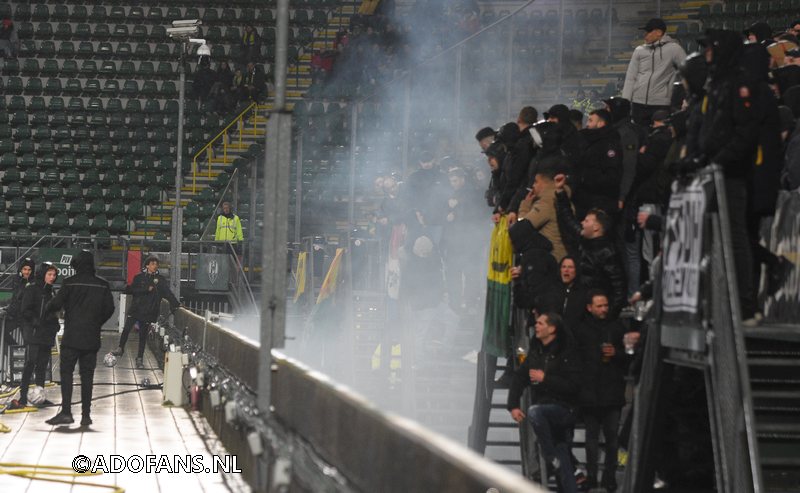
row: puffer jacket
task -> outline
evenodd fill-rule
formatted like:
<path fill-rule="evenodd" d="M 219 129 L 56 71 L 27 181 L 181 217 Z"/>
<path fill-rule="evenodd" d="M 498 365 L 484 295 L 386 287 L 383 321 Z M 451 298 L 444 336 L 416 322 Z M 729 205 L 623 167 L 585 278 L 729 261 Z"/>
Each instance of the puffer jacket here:
<path fill-rule="evenodd" d="M 622 97 L 633 103 L 656 106 L 669 106 L 671 97 L 672 83 L 676 75 L 677 67 L 686 59 L 686 53 L 677 41 L 666 34 L 656 43 L 639 45 L 634 51 L 628 68 L 622 93 Z"/>
<path fill-rule="evenodd" d="M 27 344 L 54 345 L 56 335 L 60 327 L 58 319 L 54 313 L 46 311 L 46 306 L 54 296 L 53 286 L 45 283 L 43 277 L 44 272 L 40 272 L 34 282 L 28 284 L 24 291 L 21 307 L 24 340 Z"/>
<path fill-rule="evenodd" d="M 580 131 L 587 144 L 575 170 L 577 182 L 573 197 L 580 218 L 591 208 L 599 208 L 613 215 L 618 209 L 618 201 L 623 170 L 622 157 L 622 148 L 618 131 L 609 125 L 600 128 L 592 129 L 584 129 Z"/>
<path fill-rule="evenodd" d="M 581 405 L 590 407 L 599 406 L 608 406 L 621 407 L 625 405 L 625 374 L 631 358 L 624 351 L 623 339 L 626 329 L 619 320 L 610 318 L 602 320 L 587 315 L 579 325 L 575 333 L 583 366 L 583 386 L 581 390 Z M 608 362 L 603 362 L 601 347 L 605 342 L 613 345 L 615 349 L 615 354 Z"/>
<path fill-rule="evenodd" d="M 93 255 L 87 251 L 82 251 L 72 260 L 71 265 L 75 270 L 76 274 L 64 280 L 62 287 L 56 295 L 46 306 L 46 312 L 56 312 L 64 308 L 65 312 L 64 334 L 61 345 L 80 350 L 98 350 L 101 344 L 100 335 L 103 324 L 113 315 L 115 307 L 113 297 L 108 282 L 95 275 L 94 260 Z"/>
<path fill-rule="evenodd" d="M 555 287 L 557 280 L 557 263 L 551 254 L 552 248 L 551 242 L 536 230 L 529 221 L 518 221 L 508 229 L 511 242 L 515 252 L 518 256 L 518 264 L 521 268 L 520 276 L 513 281 L 514 305 L 521 309 L 531 309 L 536 308 L 542 312 L 542 301 L 544 296 Z"/>

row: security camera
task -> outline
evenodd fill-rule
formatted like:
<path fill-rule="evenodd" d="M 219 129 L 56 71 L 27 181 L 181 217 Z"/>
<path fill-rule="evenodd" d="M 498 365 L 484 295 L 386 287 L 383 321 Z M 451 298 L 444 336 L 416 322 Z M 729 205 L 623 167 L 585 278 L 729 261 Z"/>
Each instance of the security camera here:
<path fill-rule="evenodd" d="M 202 25 L 202 21 L 197 19 L 193 19 L 189 20 L 176 20 L 171 23 L 174 28 L 185 27 L 196 27 Z"/>
<path fill-rule="evenodd" d="M 199 28 L 196 26 L 186 26 L 184 27 L 179 27 L 167 28 L 166 31 L 169 36 L 174 39 L 182 40 L 186 40 L 199 33 Z"/>
<path fill-rule="evenodd" d="M 206 39 L 189 38 L 189 43 L 198 45 L 197 53 L 198 57 L 211 56 L 210 46 L 206 44 Z"/>

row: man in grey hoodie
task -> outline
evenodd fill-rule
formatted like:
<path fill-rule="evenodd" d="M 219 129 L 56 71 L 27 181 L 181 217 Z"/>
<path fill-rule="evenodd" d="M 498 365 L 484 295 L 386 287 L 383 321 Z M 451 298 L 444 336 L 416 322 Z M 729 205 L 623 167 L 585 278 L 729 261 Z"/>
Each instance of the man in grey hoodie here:
<path fill-rule="evenodd" d="M 632 116 L 635 123 L 648 127 L 651 123 L 652 114 L 661 109 L 669 110 L 672 85 L 677 72 L 677 67 L 686 59 L 686 53 L 680 45 L 666 33 L 666 25 L 662 19 L 655 18 L 648 21 L 642 29 L 646 32 L 644 40 L 645 44 L 638 46 L 634 51 L 628 68 L 622 93 L 622 97 L 632 102 Z"/>

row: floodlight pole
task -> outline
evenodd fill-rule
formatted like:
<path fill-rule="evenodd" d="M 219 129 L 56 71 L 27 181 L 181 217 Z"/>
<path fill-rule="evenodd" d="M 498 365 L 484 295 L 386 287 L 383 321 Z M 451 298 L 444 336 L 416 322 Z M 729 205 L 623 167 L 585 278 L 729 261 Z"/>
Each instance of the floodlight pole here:
<path fill-rule="evenodd" d="M 178 112 L 177 148 L 176 171 L 176 185 L 175 202 L 172 214 L 170 263 L 170 287 L 175 296 L 180 299 L 181 279 L 181 250 L 183 233 L 182 220 L 181 194 L 182 190 L 182 172 L 184 129 L 185 78 L 185 72 L 186 53 L 189 47 L 188 41 L 182 41 L 181 57 L 179 63 L 179 72 L 180 76 L 179 87 Z"/>

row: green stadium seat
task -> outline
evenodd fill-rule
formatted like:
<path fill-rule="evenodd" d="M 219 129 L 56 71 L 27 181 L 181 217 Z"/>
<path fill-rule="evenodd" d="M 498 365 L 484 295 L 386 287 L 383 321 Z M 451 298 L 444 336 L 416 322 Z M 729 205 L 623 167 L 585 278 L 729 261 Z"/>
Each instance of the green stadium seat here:
<path fill-rule="evenodd" d="M 35 150 L 36 156 L 42 156 L 46 155 L 55 154 L 55 146 L 53 142 L 49 140 L 44 140 L 39 143 Z"/>
<path fill-rule="evenodd" d="M 97 73 L 98 69 L 97 64 L 94 60 L 84 60 L 81 65 L 80 74 L 84 77 L 94 77 Z"/>
<path fill-rule="evenodd" d="M 137 73 L 139 77 L 146 80 L 151 79 L 155 76 L 155 70 L 152 62 L 144 61 L 139 63 L 139 67 Z"/>
<path fill-rule="evenodd" d="M 27 209 L 26 199 L 20 193 L 19 195 L 15 195 L 9 203 L 8 208 L 8 213 L 13 214 L 23 212 Z M 9 184 L 9 189 L 11 186 Z"/>
<path fill-rule="evenodd" d="M 69 10 L 67 6 L 62 4 L 58 4 L 54 6 L 50 16 L 50 20 L 54 22 L 65 22 L 69 20 Z"/>
<path fill-rule="evenodd" d="M 22 173 L 21 180 L 23 184 L 28 185 L 35 182 L 39 182 L 40 178 L 39 173 L 36 168 L 35 158 L 22 163 Z"/>
<path fill-rule="evenodd" d="M 185 11 L 183 19 L 202 19 L 202 17 L 198 9 L 194 7 L 188 7 Z"/>
<path fill-rule="evenodd" d="M 127 126 L 130 128 L 136 128 L 141 127 L 146 125 L 145 113 L 138 112 L 140 113 L 130 113 L 128 120 Z"/>
<path fill-rule="evenodd" d="M 82 197 L 83 188 L 79 184 L 73 184 L 68 186 L 65 192 L 65 197 L 68 201 L 68 214 L 71 216 L 75 216 L 79 214 L 84 214 L 86 210 L 86 204 Z M 72 196 L 75 192 L 74 188 L 77 188 L 77 193 L 82 194 L 73 198 Z"/>
<path fill-rule="evenodd" d="M 50 18 L 50 12 L 48 6 L 44 4 L 36 4 L 30 17 L 31 21 L 43 22 L 47 22 Z"/>
<path fill-rule="evenodd" d="M 118 157 L 120 157 L 134 153 L 133 152 L 133 147 L 131 142 L 122 141 L 118 143 L 115 148 L 113 154 Z"/>
<path fill-rule="evenodd" d="M 29 218 L 26 212 L 17 212 L 12 215 L 11 220 L 11 224 L 12 230 L 16 230 L 19 233 L 22 228 L 29 228 Z"/>
<path fill-rule="evenodd" d="M 96 97 L 93 97 L 88 100 L 86 107 L 86 110 L 90 112 L 104 112 L 104 107 L 103 103 L 101 99 Z M 99 93 L 99 81 L 97 89 Z M 86 86 L 84 90 L 86 93 Z M 88 87 L 88 80 L 87 85 Z"/>
<path fill-rule="evenodd" d="M 43 76 L 47 76 L 51 77 L 56 76 L 60 73 L 60 68 L 57 60 L 53 59 L 48 59 L 44 61 L 40 74 Z"/>
<path fill-rule="evenodd" d="M 164 13 L 160 7 L 149 7 L 147 14 L 147 21 L 156 24 L 160 24 L 164 22 Z"/>
<path fill-rule="evenodd" d="M 83 154 L 78 157 L 77 161 L 77 165 L 79 169 L 87 169 L 91 168 L 96 165 L 96 160 L 93 154 Z"/>
<path fill-rule="evenodd" d="M 141 188 L 137 185 L 132 185 L 127 187 L 123 190 L 120 188 L 121 193 L 123 194 L 123 198 L 126 202 L 130 202 L 134 200 L 138 200 L 142 198 L 142 192 Z M 120 187 L 119 184 L 115 186 Z"/>
<path fill-rule="evenodd" d="M 141 43 L 146 40 L 149 36 L 148 30 L 146 26 L 141 24 L 133 26 L 130 36 L 131 40 L 140 42 L 135 51 L 136 57 L 141 57 L 139 49 L 146 48 L 149 53 L 149 45 Z"/>
<path fill-rule="evenodd" d="M 13 19 L 18 22 L 26 22 L 31 20 L 31 7 L 28 3 L 22 2 L 17 4 L 14 14 Z"/>
<path fill-rule="evenodd" d="M 129 133 L 127 129 L 116 125 L 112 126 L 118 127 L 113 131 L 111 138 L 111 142 L 118 142 L 128 140 L 129 136 Z M 112 121 L 116 117 L 121 117 L 120 125 L 125 125 L 124 114 L 120 113 L 118 114 L 112 114 L 111 117 Z M 112 124 L 110 120 L 110 126 Z"/>
<path fill-rule="evenodd" d="M 221 18 L 220 18 L 222 22 L 228 24 L 232 24 L 238 22 L 237 16 L 235 10 L 231 8 L 225 8 L 222 12 Z"/>
<path fill-rule="evenodd" d="M 54 38 L 60 40 L 68 40 L 72 39 L 73 35 L 73 31 L 71 25 L 67 23 L 59 23 L 56 27 L 54 34 Z"/>
<path fill-rule="evenodd" d="M 152 80 L 145 80 L 142 86 L 140 91 L 143 96 L 152 97 L 158 94 L 158 87 L 156 81 Z"/>
<path fill-rule="evenodd" d="M 41 125 L 47 125 L 49 122 L 48 114 L 44 111 L 37 111 L 32 113 L 31 112 L 30 125 L 34 126 Z"/>
<path fill-rule="evenodd" d="M 49 110 L 51 115 L 50 125 L 57 128 L 68 125 L 69 120 L 65 111 L 55 111 Z M 68 126 L 66 130 L 69 130 Z M 66 138 L 68 141 L 69 137 Z"/>
<path fill-rule="evenodd" d="M 71 78 L 67 80 L 66 86 L 62 90 L 63 94 L 68 95 L 72 95 L 74 96 L 79 95 L 83 92 L 83 88 L 79 79 Z"/>
<path fill-rule="evenodd" d="M 100 41 L 109 39 L 111 37 L 111 33 L 110 28 L 108 24 L 96 24 L 94 29 L 92 33 L 93 38 Z"/>
<path fill-rule="evenodd" d="M 101 86 L 99 80 L 95 79 L 88 79 L 84 85 L 82 95 L 85 96 L 95 96 L 100 94 L 101 90 Z"/>
<path fill-rule="evenodd" d="M 170 81 L 164 81 L 161 85 L 160 92 L 161 96 L 165 98 L 178 98 L 178 91 L 174 82 Z"/>
<path fill-rule="evenodd" d="M 160 44 L 156 44 L 155 48 L 153 51 L 153 57 L 164 60 L 170 60 L 173 56 L 168 45 L 163 43 L 158 43 Z"/>
<path fill-rule="evenodd" d="M 49 200 L 49 207 L 48 212 L 51 216 L 55 216 L 59 214 L 65 214 L 66 210 L 66 203 L 63 198 L 63 189 L 59 184 L 49 185 L 45 193 L 46 196 Z"/>
<path fill-rule="evenodd" d="M 69 218 L 66 213 L 61 212 L 56 214 L 53 218 L 51 225 L 53 228 L 57 230 L 65 228 L 69 226 Z M 52 207 L 52 202 L 51 205 Z"/>
<path fill-rule="evenodd" d="M 130 35 L 128 27 L 126 24 L 117 24 L 114 28 L 111 34 L 112 39 L 119 40 L 125 40 L 130 38 Z"/>
<path fill-rule="evenodd" d="M 199 235 L 202 231 L 202 225 L 198 218 L 192 217 L 193 218 L 188 218 L 184 221 L 183 232 L 185 236 L 194 235 Z"/>
<path fill-rule="evenodd" d="M 212 44 L 222 41 L 222 33 L 220 28 L 216 26 L 211 26 L 206 30 L 205 39 Z"/>
<path fill-rule="evenodd" d="M 113 145 L 109 138 L 109 140 L 98 142 L 95 147 L 95 153 L 102 155 L 108 154 L 112 154 L 113 149 Z"/>
<path fill-rule="evenodd" d="M 95 215 L 91 222 L 90 231 L 95 233 L 101 230 L 106 230 L 108 227 L 108 219 L 105 213 Z"/>
<path fill-rule="evenodd" d="M 44 90 L 44 94 L 57 96 L 61 94 L 62 88 L 61 79 L 57 78 L 49 78 L 46 83 Z"/>
<path fill-rule="evenodd" d="M 139 83 L 135 80 L 125 80 L 121 92 L 121 93 L 129 97 L 136 97 L 140 92 Z"/>
<path fill-rule="evenodd" d="M 125 22 L 130 23 L 141 23 L 145 18 L 145 14 L 143 8 L 139 6 L 132 6 L 129 11 L 125 19 Z"/>
<path fill-rule="evenodd" d="M 115 79 L 109 79 L 104 82 L 103 86 L 102 93 L 107 96 L 111 96 L 119 94 L 120 90 L 119 81 Z"/>
<path fill-rule="evenodd" d="M 105 197 L 106 201 L 110 202 L 114 200 L 123 199 L 123 191 L 120 185 L 118 183 L 110 186 L 106 188 L 105 193 Z"/>
<path fill-rule="evenodd" d="M 57 163 L 59 169 L 63 169 L 68 170 L 72 169 L 76 167 L 77 159 L 74 153 L 69 153 L 71 154 L 66 154 L 62 155 L 60 159 Z"/>
<path fill-rule="evenodd" d="M 33 153 L 35 150 L 35 145 L 32 139 L 25 139 L 20 141 L 17 147 L 17 154 L 23 154 L 21 155 Z"/>
<path fill-rule="evenodd" d="M 46 218 L 46 200 L 44 196 L 44 191 L 41 184 L 38 184 L 38 194 L 32 196 L 32 198 L 28 207 L 28 212 L 39 213 L 44 213 Z M 29 186 L 29 191 L 31 188 Z"/>
<path fill-rule="evenodd" d="M 171 22 L 175 20 L 179 20 L 184 19 L 183 14 L 182 16 L 181 11 L 178 7 L 172 6 L 167 8 L 165 16 L 165 21 Z"/>
<path fill-rule="evenodd" d="M 117 5 L 112 6 L 108 14 L 107 21 L 120 22 L 124 21 L 126 17 L 126 13 L 124 7 Z"/>
<path fill-rule="evenodd" d="M 14 183 L 19 181 L 21 177 L 21 171 L 15 167 L 11 167 L 6 169 L 1 179 L 3 184 L 7 184 Z M 15 162 L 16 165 L 16 159 Z"/>
<path fill-rule="evenodd" d="M 151 28 L 150 33 L 148 39 L 152 42 L 163 42 L 167 39 L 166 28 L 163 26 L 156 25 Z"/>
<path fill-rule="evenodd" d="M 73 217 L 71 228 L 74 230 L 88 230 L 90 226 L 90 221 L 88 216 L 84 213 L 79 213 Z"/>
<path fill-rule="evenodd" d="M 41 79 L 37 77 L 33 77 L 28 79 L 24 91 L 25 94 L 30 95 L 37 95 L 42 94 L 43 90 L 43 85 Z"/>
<path fill-rule="evenodd" d="M 110 60 L 106 60 L 101 63 L 99 70 L 99 75 L 109 78 L 116 76 L 117 69 L 116 62 Z"/>
<path fill-rule="evenodd" d="M 107 101 L 106 106 L 106 111 L 110 114 L 117 114 L 122 113 L 123 109 L 122 103 L 120 99 L 116 98 L 112 98 Z"/>
<path fill-rule="evenodd" d="M 1 126 L 0 124 L 0 139 L 10 139 L 12 134 L 12 131 L 10 126 L 6 124 L 2 124 Z"/>
<path fill-rule="evenodd" d="M 146 204 L 153 204 L 157 203 L 161 201 L 161 189 L 156 185 L 149 185 L 145 190 L 142 199 Z"/>
<path fill-rule="evenodd" d="M 166 79 L 174 79 L 176 75 L 175 71 L 174 71 L 170 62 L 165 62 L 163 61 L 158 63 L 156 72 L 156 76 Z"/>
<path fill-rule="evenodd" d="M 58 57 L 62 59 L 67 58 L 72 58 L 76 56 L 75 44 L 71 41 L 61 41 L 58 46 L 57 53 Z"/>
<path fill-rule="evenodd" d="M 19 77 L 13 76 L 6 79 L 6 93 L 16 95 L 22 94 L 23 88 L 22 79 Z M 8 58 L 5 63 L 8 64 Z"/>
<path fill-rule="evenodd" d="M 70 128 L 64 124 L 55 128 L 53 135 L 54 140 L 59 141 L 68 141 L 72 138 Z"/>
<path fill-rule="evenodd" d="M 19 44 L 17 55 L 22 58 L 35 57 L 37 54 L 37 50 L 36 43 L 32 40 L 21 40 Z"/>
<path fill-rule="evenodd" d="M 69 115 L 69 123 L 70 127 L 75 128 L 79 128 L 85 126 L 87 123 L 87 114 L 84 112 L 70 112 Z"/>
<path fill-rule="evenodd" d="M 45 199 L 50 199 L 50 208 L 53 209 L 53 199 L 61 198 L 64 194 L 64 189 L 60 183 L 52 183 L 47 186 L 44 192 Z M 61 203 L 65 203 L 62 199 Z"/>
<path fill-rule="evenodd" d="M 230 26 L 226 28 L 225 33 L 223 40 L 224 41 L 231 44 L 239 43 L 240 39 L 241 39 L 241 35 L 240 31 L 238 27 L 232 27 Z"/>
<path fill-rule="evenodd" d="M 114 199 L 108 204 L 108 208 L 106 212 L 108 216 L 113 217 L 125 213 L 125 209 L 124 202 L 120 199 Z"/>
<path fill-rule="evenodd" d="M 159 101 L 155 99 L 148 99 L 145 104 L 143 112 L 147 114 L 161 113 L 161 107 Z"/>
<path fill-rule="evenodd" d="M 38 57 L 43 58 L 51 58 L 55 56 L 56 52 L 56 47 L 54 41 L 41 41 L 38 52 Z"/>
<path fill-rule="evenodd" d="M 86 170 L 81 181 L 82 185 L 87 186 L 91 186 L 100 184 L 101 180 L 100 171 L 96 168 Z"/>
<path fill-rule="evenodd" d="M 205 8 L 202 18 L 203 24 L 206 25 L 214 24 L 220 21 L 219 13 L 217 9 L 208 7 L 210 8 Z"/>
<path fill-rule="evenodd" d="M 28 76 L 35 76 L 39 74 L 40 68 L 38 60 L 34 58 L 29 58 L 24 60 L 21 69 L 21 74 Z"/>
<path fill-rule="evenodd" d="M 108 18 L 108 14 L 105 7 L 101 5 L 94 5 L 92 10 L 87 19 L 92 22 L 106 22 L 107 18 Z"/>
<path fill-rule="evenodd" d="M 38 141 L 52 138 L 51 137 L 51 132 L 49 127 L 45 126 L 38 126 L 33 129 L 32 134 L 34 141 Z"/>
<path fill-rule="evenodd" d="M 38 24 L 36 30 L 34 34 L 35 38 L 39 40 L 47 40 L 52 39 L 53 35 L 53 30 L 51 24 L 48 22 L 43 22 Z"/>
<path fill-rule="evenodd" d="M 121 78 L 128 77 L 134 77 L 136 70 L 133 62 L 129 61 L 123 61 L 120 65 L 118 72 L 118 76 Z"/>
<path fill-rule="evenodd" d="M 92 38 L 92 33 L 90 25 L 86 23 L 81 23 L 76 26 L 74 30 L 72 39 L 77 40 L 88 40 Z"/>
<path fill-rule="evenodd" d="M 70 185 L 74 183 L 80 183 L 81 180 L 79 172 L 76 168 L 70 168 L 66 169 L 61 180 L 63 184 Z"/>
<path fill-rule="evenodd" d="M 11 125 L 17 127 L 23 127 L 27 128 L 29 117 L 26 111 L 22 110 L 23 111 L 18 111 L 14 112 L 10 120 Z M 16 128 L 17 132 L 22 131 L 24 128 Z"/>
<path fill-rule="evenodd" d="M 17 24 L 18 34 L 18 38 L 22 40 L 23 39 L 29 39 L 33 38 L 34 34 L 34 27 L 32 23 L 28 22 L 22 22 Z"/>
<path fill-rule="evenodd" d="M 257 24 L 266 25 L 275 25 L 275 19 L 273 14 L 272 9 L 266 8 L 257 9 L 256 22 Z"/>
<path fill-rule="evenodd" d="M 12 182 L 8 183 L 4 196 L 7 199 L 21 196 L 23 191 L 21 182 Z"/>
<path fill-rule="evenodd" d="M 72 77 L 76 76 L 79 72 L 78 64 L 76 60 L 64 60 L 61 67 L 60 75 L 63 77 Z"/>
<path fill-rule="evenodd" d="M 115 53 L 116 58 L 123 59 L 127 59 L 133 56 L 133 51 L 130 43 L 124 42 L 120 42 L 117 46 Z M 125 63 L 131 63 L 129 62 L 122 62 Z"/>
<path fill-rule="evenodd" d="M 240 15 L 238 21 L 242 24 L 251 24 L 255 23 L 255 13 L 253 9 L 249 8 L 245 8 L 240 11 Z"/>
<path fill-rule="evenodd" d="M 105 169 L 101 182 L 103 185 L 107 187 L 116 183 L 119 183 L 119 176 L 117 172 L 113 169 Z"/>
<path fill-rule="evenodd" d="M 144 204 L 140 199 L 136 198 L 131 200 L 128 204 L 126 210 L 126 217 L 129 219 L 133 219 L 141 217 L 143 214 L 144 208 Z"/>
<path fill-rule="evenodd" d="M 57 168 L 53 167 L 49 167 L 44 169 L 42 174 L 42 178 L 41 180 L 44 185 L 49 185 L 55 183 L 59 183 L 60 179 L 60 174 Z"/>
<path fill-rule="evenodd" d="M 9 76 L 16 76 L 19 72 L 19 61 L 15 58 L 8 58 L 4 60 L 2 68 L 2 74 Z M 22 82 L 20 78 L 19 83 L 19 87 L 21 91 L 22 86 Z M 7 88 L 11 86 L 7 86 Z"/>
<path fill-rule="evenodd" d="M 105 212 L 105 202 L 103 198 L 99 198 L 91 201 L 88 207 L 87 213 L 92 216 Z"/>
<path fill-rule="evenodd" d="M 109 231 L 113 234 L 119 235 L 128 233 L 128 226 L 126 217 L 122 214 L 117 214 L 112 216 L 109 212 L 108 216 L 112 217 L 110 224 L 108 226 Z"/>
<path fill-rule="evenodd" d="M 73 5 L 69 18 L 70 21 L 76 23 L 86 22 L 88 18 L 88 13 L 87 8 L 83 5 Z"/>
<path fill-rule="evenodd" d="M 43 188 L 40 182 L 36 182 L 32 183 L 25 188 L 24 195 L 29 199 L 36 197 L 41 197 L 43 194 Z"/>
<path fill-rule="evenodd" d="M 28 112 L 37 112 L 46 110 L 45 99 L 41 96 L 33 96 L 29 101 L 27 108 Z"/>
<path fill-rule="evenodd" d="M 6 109 L 11 112 L 16 111 L 21 111 L 26 109 L 25 99 L 21 96 L 12 96 L 9 100 L 8 105 L 7 103 Z"/>
<path fill-rule="evenodd" d="M 103 58 L 110 58 L 113 54 L 113 45 L 109 42 L 99 42 L 95 51 L 96 56 Z"/>

